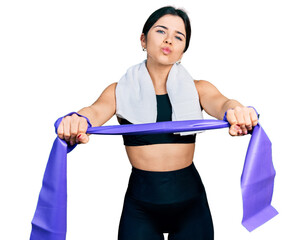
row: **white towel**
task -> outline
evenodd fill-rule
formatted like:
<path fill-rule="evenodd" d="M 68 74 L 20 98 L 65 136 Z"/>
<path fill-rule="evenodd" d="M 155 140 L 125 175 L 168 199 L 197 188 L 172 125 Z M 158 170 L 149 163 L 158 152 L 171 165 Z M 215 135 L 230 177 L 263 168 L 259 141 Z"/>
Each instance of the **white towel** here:
<path fill-rule="evenodd" d="M 134 124 L 151 123 L 156 122 L 157 116 L 157 108 L 156 95 L 153 83 L 146 67 L 146 60 L 141 63 L 133 66 L 129 68 L 124 76 L 118 81 L 116 88 L 116 115 L 121 118 L 123 118 Z M 200 106 L 198 93 L 193 79 L 181 64 L 174 64 L 169 73 L 166 86 L 172 109 L 172 121 L 189 120 L 203 119 L 203 117 Z M 182 132 L 181 135 L 186 135 L 203 132 L 201 131 L 196 131 L 192 132 Z"/>

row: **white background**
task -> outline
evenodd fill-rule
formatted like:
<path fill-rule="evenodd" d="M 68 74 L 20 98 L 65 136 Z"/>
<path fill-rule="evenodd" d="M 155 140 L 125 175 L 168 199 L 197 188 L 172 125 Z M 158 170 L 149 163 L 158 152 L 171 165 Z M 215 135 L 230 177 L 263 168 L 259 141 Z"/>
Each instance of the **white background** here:
<path fill-rule="evenodd" d="M 144 60 L 146 55 L 141 49 L 139 39 L 144 22 L 153 11 L 168 4 L 186 9 L 191 19 L 192 29 L 191 45 L 181 62 L 195 79 L 209 80 L 227 97 L 236 99 L 245 105 L 253 105 L 261 113 L 260 122 L 273 144 L 273 161 L 277 173 L 272 204 L 281 213 L 261 227 L 250 233 L 241 225 L 242 207 L 240 188 L 240 177 L 249 137 L 229 137 L 227 129 L 211 131 L 198 135 L 194 161 L 206 188 L 214 222 L 216 240 L 237 239 L 253 240 L 286 239 L 308 239 L 307 227 L 308 203 L 307 185 L 308 181 L 307 166 L 307 94 L 308 38 L 307 33 L 308 9 L 304 1 L 243 0 L 199 1 L 167 1 L 163 0 L 147 1 L 12 1 L 0 2 L 0 102 L 1 106 L 0 213 L 0 240 L 29 239 L 32 218 L 34 213 L 51 145 L 55 137 L 53 123 L 58 117 L 92 104 L 108 85 L 119 80 L 128 67 Z M 68 227 L 67 240 L 86 239 L 116 239 L 123 201 L 131 168 L 125 152 L 121 136 L 93 136 L 88 145 L 81 145 L 68 156 Z M 106 125 L 118 124 L 114 116 Z"/>

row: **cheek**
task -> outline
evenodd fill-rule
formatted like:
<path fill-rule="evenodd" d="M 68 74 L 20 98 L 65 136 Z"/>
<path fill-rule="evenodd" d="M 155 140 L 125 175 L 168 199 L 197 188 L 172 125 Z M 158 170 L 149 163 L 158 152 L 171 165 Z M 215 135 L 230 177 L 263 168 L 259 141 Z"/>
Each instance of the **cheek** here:
<path fill-rule="evenodd" d="M 149 45 L 158 46 L 156 45 L 161 45 L 161 42 L 162 44 L 164 38 L 163 37 L 162 35 L 154 34 L 148 36 L 148 41 L 147 41 Z"/>
<path fill-rule="evenodd" d="M 152 38 L 148 38 L 146 43 L 147 47 L 147 50 L 150 51 L 158 51 L 160 48 L 162 42 L 157 36 L 156 38 L 150 37 Z"/>
<path fill-rule="evenodd" d="M 181 41 L 179 45 L 180 45 L 182 50 L 183 52 L 186 46 L 186 40 L 185 39 Z"/>
<path fill-rule="evenodd" d="M 185 44 L 179 44 L 176 49 L 176 53 L 180 55 L 183 54 L 185 48 Z"/>

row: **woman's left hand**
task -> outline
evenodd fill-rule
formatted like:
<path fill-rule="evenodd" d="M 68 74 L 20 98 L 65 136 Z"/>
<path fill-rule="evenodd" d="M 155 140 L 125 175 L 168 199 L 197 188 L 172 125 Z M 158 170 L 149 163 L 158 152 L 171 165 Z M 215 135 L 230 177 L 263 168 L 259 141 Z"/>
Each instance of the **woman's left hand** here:
<path fill-rule="evenodd" d="M 253 108 L 247 107 L 240 107 L 238 106 L 233 109 L 229 109 L 227 112 L 227 119 L 230 124 L 229 133 L 232 136 L 240 136 L 248 134 L 248 132 L 252 130 L 254 126 L 256 126 L 258 122 L 258 117 L 256 112 Z"/>

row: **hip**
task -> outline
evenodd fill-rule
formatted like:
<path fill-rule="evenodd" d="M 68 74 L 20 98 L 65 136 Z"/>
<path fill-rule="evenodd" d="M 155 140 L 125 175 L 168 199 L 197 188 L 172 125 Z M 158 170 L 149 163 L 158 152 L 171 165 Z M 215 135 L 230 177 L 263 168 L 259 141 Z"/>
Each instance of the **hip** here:
<path fill-rule="evenodd" d="M 200 176 L 193 162 L 188 166 L 181 169 L 170 171 L 149 171 L 136 168 L 132 166 L 132 171 L 130 176 L 127 190 L 126 195 L 138 201 L 151 203 L 152 204 L 172 204 L 189 200 L 197 197 L 205 193 L 205 189 Z"/>

